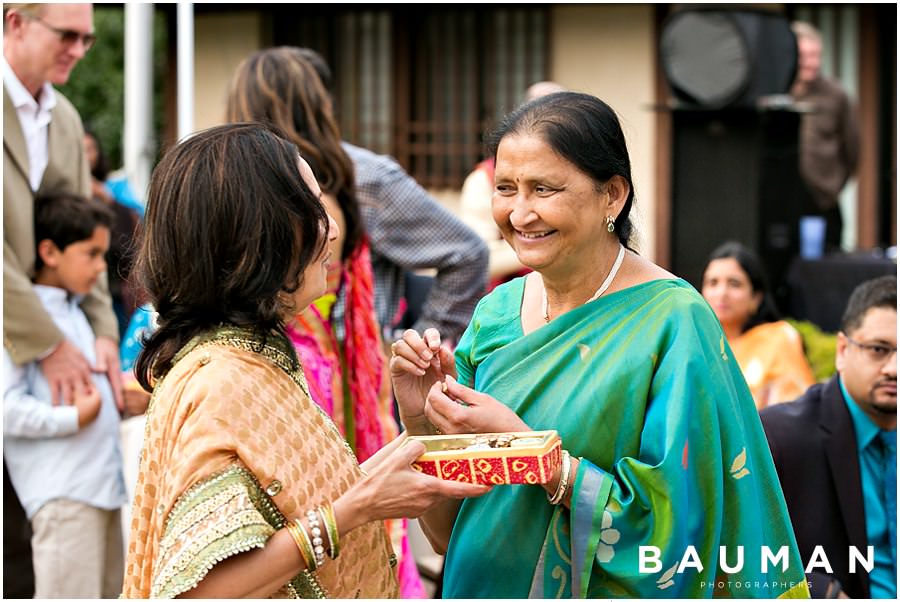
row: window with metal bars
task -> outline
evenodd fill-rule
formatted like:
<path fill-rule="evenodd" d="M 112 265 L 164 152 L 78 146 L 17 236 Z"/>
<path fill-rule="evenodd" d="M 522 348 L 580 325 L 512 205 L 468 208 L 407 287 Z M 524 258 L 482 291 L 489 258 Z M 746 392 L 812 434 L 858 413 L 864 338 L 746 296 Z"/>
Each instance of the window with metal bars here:
<path fill-rule="evenodd" d="M 302 14 L 291 8 L 276 9 L 273 18 L 274 43 L 312 47 L 326 58 L 333 70 L 336 110 L 344 139 L 377 152 L 394 156 L 422 186 L 434 188 L 457 188 L 484 153 L 484 136 L 508 112 L 521 102 L 526 87 L 548 77 L 548 10 L 542 6 L 496 7 L 458 5 L 402 6 L 379 8 L 317 5 L 313 11 L 307 4 Z"/>

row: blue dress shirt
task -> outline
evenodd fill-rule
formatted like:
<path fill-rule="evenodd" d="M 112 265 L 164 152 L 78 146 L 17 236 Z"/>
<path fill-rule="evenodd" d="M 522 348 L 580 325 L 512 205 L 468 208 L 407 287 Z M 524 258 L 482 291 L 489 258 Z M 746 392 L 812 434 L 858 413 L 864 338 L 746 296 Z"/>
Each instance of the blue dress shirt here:
<path fill-rule="evenodd" d="M 885 487 L 888 462 L 896 466 L 896 447 L 894 446 L 892 457 L 889 451 L 886 455 L 879 436 L 883 431 L 872 421 L 850 396 L 843 383 L 839 379 L 842 395 L 850 413 L 856 434 L 868 545 L 874 546 L 874 567 L 870 574 L 870 593 L 873 598 L 885 598 L 896 599 L 897 582 L 896 577 L 896 541 L 892 541 L 891 532 L 896 533 L 896 515 L 890 516 L 887 509 L 889 503 L 886 498 Z M 860 550 L 864 555 L 866 550 Z"/>

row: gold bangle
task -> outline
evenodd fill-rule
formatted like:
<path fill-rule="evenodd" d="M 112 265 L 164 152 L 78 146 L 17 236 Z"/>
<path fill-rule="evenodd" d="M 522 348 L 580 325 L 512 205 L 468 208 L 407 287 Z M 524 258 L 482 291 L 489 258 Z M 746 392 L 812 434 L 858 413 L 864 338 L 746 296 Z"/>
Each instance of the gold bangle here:
<path fill-rule="evenodd" d="M 333 507 L 331 503 L 319 508 L 330 544 L 328 557 L 334 560 L 339 556 L 340 548 L 339 535 L 334 514 Z"/>
<path fill-rule="evenodd" d="M 308 564 L 310 572 L 312 572 L 316 570 L 320 564 L 317 561 L 312 542 L 306 530 L 300 521 L 300 518 L 295 518 L 294 523 L 298 532 L 299 532 L 306 547 L 310 561 Z"/>
<path fill-rule="evenodd" d="M 564 450 L 562 451 L 561 473 L 560 480 L 556 491 L 552 497 L 548 495 L 549 502 L 553 505 L 559 505 L 563 500 L 569 486 L 569 479 L 571 468 L 571 458 L 568 452 Z"/>
<path fill-rule="evenodd" d="M 300 532 L 301 530 L 298 525 L 291 520 L 288 520 L 285 527 L 293 539 L 306 565 L 307 570 L 311 570 L 313 563 L 312 557 L 309 550 L 306 547 L 307 544 L 304 540 Z"/>

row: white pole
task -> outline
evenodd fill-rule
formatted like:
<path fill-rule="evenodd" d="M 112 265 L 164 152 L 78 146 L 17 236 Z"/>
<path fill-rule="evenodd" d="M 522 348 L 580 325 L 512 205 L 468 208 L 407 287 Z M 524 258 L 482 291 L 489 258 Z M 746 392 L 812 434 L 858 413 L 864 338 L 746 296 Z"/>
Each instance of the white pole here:
<path fill-rule="evenodd" d="M 137 3 L 125 2 L 125 74 L 123 148 L 123 160 L 125 172 L 135 192 L 140 198 L 145 199 L 154 157 L 155 143 L 152 124 L 153 84 L 152 53 L 152 41 L 154 6 L 148 3 Z"/>
<path fill-rule="evenodd" d="M 189 2 L 178 2 L 177 13 L 177 83 L 178 137 L 179 141 L 192 132 L 194 127 L 194 31 L 193 4 Z"/>

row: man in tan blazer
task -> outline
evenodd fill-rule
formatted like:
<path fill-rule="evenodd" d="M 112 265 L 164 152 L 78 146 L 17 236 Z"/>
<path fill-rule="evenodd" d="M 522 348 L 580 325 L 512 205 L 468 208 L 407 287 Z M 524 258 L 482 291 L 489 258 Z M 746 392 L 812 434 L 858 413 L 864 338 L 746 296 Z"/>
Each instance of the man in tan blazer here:
<path fill-rule="evenodd" d="M 87 161 L 83 149 L 83 127 L 78 113 L 68 100 L 51 86 L 66 83 L 72 70 L 93 42 L 92 6 L 88 4 L 6 4 L 4 8 L 4 131 L 3 197 L 4 213 L 4 345 L 18 365 L 37 359 L 54 392 L 54 402 L 70 400 L 73 388 L 89 381 L 90 370 L 107 372 L 121 408 L 121 382 L 118 357 L 118 329 L 104 278 L 82 304 L 97 337 L 96 362 L 94 366 L 64 337 L 41 306 L 30 281 L 35 261 L 33 207 L 35 195 L 61 191 L 90 196 L 90 181 Z"/>
<path fill-rule="evenodd" d="M 71 401 L 74 388 L 89 382 L 91 369 L 107 372 L 120 408 L 122 395 L 118 355 L 118 329 L 104 279 L 81 304 L 96 334 L 96 361 L 93 368 L 75 346 L 65 339 L 44 309 L 32 287 L 31 278 L 35 262 L 34 195 L 63 191 L 90 195 L 89 169 L 83 149 L 83 127 L 77 111 L 52 85 L 62 85 L 93 42 L 93 16 L 91 4 L 63 4 L 53 5 L 4 3 L 3 75 L 4 117 L 3 207 L 4 215 L 3 322 L 4 345 L 16 363 L 23 364 L 39 359 L 41 369 L 54 390 L 54 403 Z M 9 481 L 4 461 L 4 590 L 15 597 L 32 597 L 34 590 L 29 523 Z"/>

